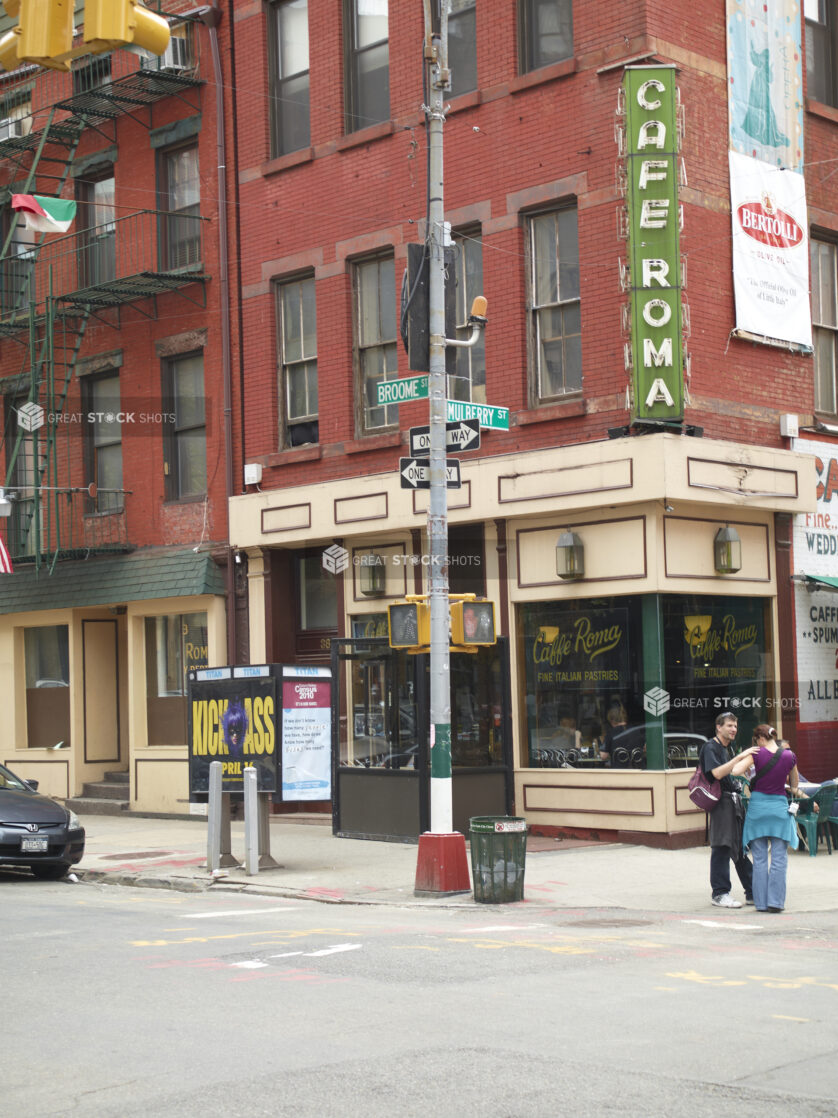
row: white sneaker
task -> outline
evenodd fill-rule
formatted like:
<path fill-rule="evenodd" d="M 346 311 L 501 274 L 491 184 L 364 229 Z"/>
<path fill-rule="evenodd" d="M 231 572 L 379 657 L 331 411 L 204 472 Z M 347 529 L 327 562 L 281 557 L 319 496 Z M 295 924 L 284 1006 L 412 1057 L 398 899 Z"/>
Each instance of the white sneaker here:
<path fill-rule="evenodd" d="M 734 899 L 730 893 L 728 893 L 712 898 L 712 904 L 716 906 L 728 908 L 742 908 L 742 903 Z"/>

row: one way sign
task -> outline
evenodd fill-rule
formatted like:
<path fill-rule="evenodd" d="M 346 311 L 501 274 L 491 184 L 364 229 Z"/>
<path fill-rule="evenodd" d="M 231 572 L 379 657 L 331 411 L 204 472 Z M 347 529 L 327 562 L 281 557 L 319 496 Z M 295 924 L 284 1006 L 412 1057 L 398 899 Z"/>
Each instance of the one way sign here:
<path fill-rule="evenodd" d="M 446 423 L 445 445 L 447 451 L 460 451 L 475 450 L 480 447 L 480 430 L 479 419 L 470 419 Z M 410 454 L 415 457 L 424 456 L 430 454 L 430 427 L 426 426 L 409 428 L 409 436 Z"/>
<path fill-rule="evenodd" d="M 405 489 L 430 489 L 430 466 L 428 460 L 402 457 L 400 461 L 399 469 L 401 481 L 401 487 Z M 460 479 L 459 460 L 455 458 L 446 458 L 446 487 L 450 489 L 459 489 L 461 484 Z"/>

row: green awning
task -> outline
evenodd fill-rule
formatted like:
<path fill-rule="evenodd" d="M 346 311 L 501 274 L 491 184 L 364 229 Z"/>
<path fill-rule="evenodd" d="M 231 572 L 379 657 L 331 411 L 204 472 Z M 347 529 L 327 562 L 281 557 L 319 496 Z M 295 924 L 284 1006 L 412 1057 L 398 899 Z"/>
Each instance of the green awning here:
<path fill-rule="evenodd" d="M 810 588 L 815 588 L 819 587 L 825 589 L 838 591 L 838 577 L 809 575 L 805 575 L 806 583 L 810 584 Z"/>
<path fill-rule="evenodd" d="M 191 549 L 146 548 L 129 554 L 97 556 L 84 560 L 58 562 L 50 575 L 48 565 L 36 571 L 34 567 L 18 563 L 15 574 L 0 576 L 0 615 L 54 609 L 114 605 L 149 599 L 225 594 L 224 574 L 208 552 L 196 552 Z"/>

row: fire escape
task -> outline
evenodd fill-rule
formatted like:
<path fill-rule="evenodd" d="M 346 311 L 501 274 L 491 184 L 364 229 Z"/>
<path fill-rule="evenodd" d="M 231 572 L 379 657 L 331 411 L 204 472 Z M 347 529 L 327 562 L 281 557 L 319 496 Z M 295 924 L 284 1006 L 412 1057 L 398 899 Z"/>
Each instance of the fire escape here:
<path fill-rule="evenodd" d="M 117 121 L 131 119 L 130 128 L 151 130 L 152 105 L 165 98 L 179 98 L 198 111 L 200 79 L 196 29 L 189 19 L 170 17 L 172 37 L 168 51 L 160 58 L 121 51 L 74 60 L 69 73 L 24 66 L 0 81 L 0 207 L 6 216 L 0 253 L 0 350 L 6 419 L 1 451 L 5 459 L 5 493 L 12 512 L 0 522 L 14 564 L 28 561 L 51 572 L 58 558 L 130 550 L 123 490 L 97 491 L 95 481 L 83 475 L 79 436 L 65 410 L 86 331 L 92 320 L 119 331 L 124 312 L 156 319 L 158 297 L 173 292 L 203 307 L 207 278 L 202 268 L 202 218 L 195 207 L 175 212 L 146 209 L 123 216 L 113 207 L 100 224 L 82 220 L 80 230 L 57 236 L 27 231 L 9 205 L 12 193 L 60 196 L 73 171 L 81 138 L 93 130 L 112 146 L 117 144 Z M 17 347 L 19 366 L 11 371 L 7 342 Z M 122 143 L 132 141 L 125 128 L 120 128 Z"/>

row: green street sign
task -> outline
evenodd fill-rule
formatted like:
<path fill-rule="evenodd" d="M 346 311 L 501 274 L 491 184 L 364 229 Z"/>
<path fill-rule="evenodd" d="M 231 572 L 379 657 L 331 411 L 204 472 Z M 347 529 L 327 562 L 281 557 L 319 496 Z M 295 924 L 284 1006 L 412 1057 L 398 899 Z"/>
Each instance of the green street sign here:
<path fill-rule="evenodd" d="M 490 406 L 466 401 L 447 400 L 447 422 L 457 422 L 465 420 L 478 420 L 480 427 L 491 429 L 509 430 L 509 409 L 505 407 Z"/>
<path fill-rule="evenodd" d="M 377 383 L 376 388 L 377 397 L 376 404 L 380 406 L 429 398 L 429 379 L 427 374 L 420 376 L 381 381 Z"/>

